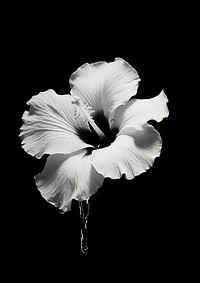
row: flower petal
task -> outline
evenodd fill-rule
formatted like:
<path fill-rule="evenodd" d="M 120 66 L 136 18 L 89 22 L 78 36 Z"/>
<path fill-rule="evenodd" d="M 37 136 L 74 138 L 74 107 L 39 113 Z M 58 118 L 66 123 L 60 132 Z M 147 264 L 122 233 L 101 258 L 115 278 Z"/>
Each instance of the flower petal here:
<path fill-rule="evenodd" d="M 153 98 L 149 99 L 135 99 L 131 100 L 125 105 L 120 106 L 116 109 L 114 118 L 114 122 L 111 126 L 116 127 L 119 129 L 119 134 L 123 133 L 124 129 L 128 128 L 129 127 L 133 127 L 140 130 L 146 122 L 152 119 L 158 121 L 156 122 L 160 122 L 163 118 L 168 116 L 169 112 L 166 104 L 167 104 L 168 100 L 166 95 L 165 95 L 164 91 L 160 91 L 162 92 L 157 96 Z"/>
<path fill-rule="evenodd" d="M 97 189 L 102 186 L 103 180 L 103 176 L 96 172 L 94 168 L 91 163 L 91 155 L 86 155 L 86 150 L 81 150 L 70 154 L 59 154 L 51 155 L 47 158 L 47 162 L 44 169 L 42 173 L 36 176 L 35 177 L 37 186 L 43 197 L 49 202 L 60 208 L 61 210 L 66 211 L 70 209 L 72 199 L 74 198 L 78 200 L 84 200 L 88 198 L 93 194 L 96 193 Z"/>
<path fill-rule="evenodd" d="M 125 135 L 124 134 L 117 136 L 116 140 L 109 146 L 104 148 L 93 151 L 92 156 L 92 163 L 96 170 L 105 177 L 109 177 L 113 179 L 121 178 L 122 174 L 125 174 L 127 179 L 131 179 L 140 174 L 148 169 L 153 165 L 154 159 L 160 155 L 161 145 L 162 144 L 160 135 L 151 125 L 144 124 L 142 130 L 138 130 L 134 128 L 129 128 L 130 132 Z"/>
<path fill-rule="evenodd" d="M 96 112 L 101 111 L 108 118 L 113 119 L 110 115 L 118 106 L 126 103 L 130 98 L 136 94 L 138 86 L 139 77 L 135 69 L 134 69 L 124 60 L 120 58 L 116 58 L 114 62 L 109 63 L 105 62 L 99 62 L 91 64 L 85 64 L 81 66 L 78 70 L 74 72 L 70 78 L 69 82 L 72 87 L 71 94 L 80 96 L 83 99 L 91 106 L 93 107 Z"/>
<path fill-rule="evenodd" d="M 30 154 L 39 158 L 44 154 L 64 153 L 64 154 L 76 151 L 82 148 L 91 147 L 92 146 L 82 141 L 77 135 L 77 129 L 89 129 L 88 125 L 80 119 L 75 119 L 75 105 L 71 103 L 72 99 L 73 99 L 71 95 L 58 95 L 52 90 L 48 90 L 32 97 L 27 104 L 31 106 L 30 111 L 25 111 L 22 118 L 24 123 L 21 129 L 20 138 L 21 136 L 24 150 Z"/>

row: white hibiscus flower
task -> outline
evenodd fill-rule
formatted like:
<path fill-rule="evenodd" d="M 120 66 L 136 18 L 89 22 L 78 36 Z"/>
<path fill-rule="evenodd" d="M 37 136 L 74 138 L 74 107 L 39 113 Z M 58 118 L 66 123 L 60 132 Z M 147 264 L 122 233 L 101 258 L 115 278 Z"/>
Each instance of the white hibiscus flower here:
<path fill-rule="evenodd" d="M 60 208 L 63 212 L 70 209 L 72 198 L 81 201 L 87 199 L 101 187 L 105 176 L 114 179 L 120 178 L 124 174 L 127 179 L 131 179 L 145 171 L 153 165 L 154 159 L 160 155 L 162 143 L 159 133 L 147 122 L 152 119 L 158 122 L 169 115 L 167 104 L 167 98 L 163 90 L 157 97 L 149 99 L 129 99 L 137 93 L 139 78 L 138 73 L 124 59 L 116 58 L 114 62 L 108 63 L 103 61 L 91 64 L 84 64 L 73 73 L 70 79 L 71 94 L 57 95 L 54 90 L 48 90 L 32 97 L 27 104 L 31 106 L 29 111 L 25 111 L 22 118 L 23 122 L 20 135 L 23 149 L 33 156 L 40 158 L 45 154 L 49 155 L 44 169 L 41 174 L 35 176 L 36 184 L 43 197 L 49 202 Z"/>

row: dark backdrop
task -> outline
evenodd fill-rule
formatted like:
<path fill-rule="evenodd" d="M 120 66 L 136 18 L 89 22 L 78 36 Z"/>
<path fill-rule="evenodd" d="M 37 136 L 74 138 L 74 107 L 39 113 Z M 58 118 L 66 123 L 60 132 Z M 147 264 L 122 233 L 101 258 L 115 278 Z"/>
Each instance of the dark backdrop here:
<path fill-rule="evenodd" d="M 14 113 L 14 154 L 13 165 L 15 177 L 11 176 L 13 209 L 10 215 L 9 228 L 11 250 L 13 261 L 19 260 L 18 255 L 23 264 L 36 257 L 38 267 L 42 268 L 43 264 L 63 264 L 68 259 L 78 261 L 90 257 L 116 260 L 119 264 L 124 259 L 134 265 L 155 267 L 161 270 L 173 270 L 182 252 L 181 248 L 180 233 L 185 217 L 182 208 L 182 194 L 178 179 L 178 161 L 177 138 L 178 132 L 176 127 L 178 92 L 179 81 L 178 74 L 181 68 L 179 64 L 179 49 L 176 44 L 176 31 L 164 25 L 160 29 L 157 22 L 151 26 L 147 24 L 139 31 L 133 20 L 121 26 L 119 18 L 104 25 L 93 26 L 93 21 L 83 25 L 83 20 L 76 25 L 64 20 L 55 23 L 53 19 L 48 17 L 30 18 L 27 14 L 27 19 L 13 28 L 9 52 L 11 60 L 9 64 L 10 83 L 8 87 L 8 92 L 14 85 L 14 91 L 9 93 Z M 163 140 L 163 146 L 161 156 L 155 160 L 153 167 L 145 173 L 140 175 L 131 181 L 106 179 L 102 187 L 90 199 L 90 211 L 88 227 L 89 253 L 83 256 L 80 251 L 80 240 L 78 203 L 74 200 L 71 212 L 61 215 L 58 210 L 43 199 L 37 189 L 34 182 L 34 176 L 43 170 L 46 156 L 40 160 L 30 156 L 22 150 L 18 136 L 23 112 L 28 109 L 26 102 L 34 95 L 51 88 L 59 94 L 69 93 L 70 89 L 68 82 L 70 76 L 81 64 L 95 62 L 100 60 L 113 61 L 115 57 L 121 57 L 131 64 L 138 72 L 141 79 L 138 91 L 137 98 L 149 98 L 158 94 L 163 88 L 169 100 L 168 104 L 170 115 L 160 123 L 153 123 L 155 127 L 160 133 Z"/>

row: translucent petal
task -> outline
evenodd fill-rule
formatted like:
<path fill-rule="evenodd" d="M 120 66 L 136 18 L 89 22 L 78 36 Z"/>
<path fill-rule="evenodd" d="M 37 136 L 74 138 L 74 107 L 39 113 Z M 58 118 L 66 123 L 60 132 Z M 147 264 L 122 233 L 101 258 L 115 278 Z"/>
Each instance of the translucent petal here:
<path fill-rule="evenodd" d="M 116 58 L 114 62 L 109 63 L 105 62 L 99 62 L 91 64 L 84 64 L 75 72 L 72 75 L 69 82 L 72 87 L 71 94 L 80 96 L 83 99 L 90 105 L 91 105 L 96 112 L 103 112 L 106 117 L 110 120 L 112 119 L 114 114 L 114 110 L 120 105 L 125 104 L 130 98 L 136 94 L 138 86 L 139 77 L 135 69 L 134 69 L 124 60 L 120 58 Z"/>
<path fill-rule="evenodd" d="M 47 162 L 44 169 L 42 173 L 36 176 L 35 177 L 37 186 L 42 195 L 47 201 L 60 208 L 61 210 L 66 211 L 70 209 L 72 199 L 74 198 L 78 200 L 84 200 L 88 198 L 97 191 L 98 188 L 101 187 L 104 178 L 101 174 L 97 173 L 91 163 L 91 155 L 86 155 L 86 150 L 81 150 L 70 154 L 59 154 L 51 155 L 47 158 Z"/>
<path fill-rule="evenodd" d="M 160 155 L 161 145 L 162 145 L 161 138 L 159 134 L 151 125 L 145 124 L 140 131 L 135 128 L 128 128 L 126 134 L 122 134 L 118 136 L 114 142 L 110 146 L 100 149 L 92 151 L 92 163 L 96 170 L 105 177 L 109 177 L 113 179 L 121 178 L 124 173 L 127 179 L 131 179 L 140 174 L 148 169 L 153 165 L 154 159 Z"/>
<path fill-rule="evenodd" d="M 153 98 L 149 99 L 135 99 L 131 100 L 125 105 L 120 106 L 116 109 L 114 119 L 115 122 L 111 126 L 119 128 L 119 133 L 123 133 L 124 129 L 128 128 L 129 127 L 133 127 L 140 130 L 147 121 L 151 120 L 155 120 L 159 123 L 163 118 L 168 116 L 169 112 L 166 104 L 167 104 L 168 100 L 163 90 L 161 93 L 157 96 Z"/>
<path fill-rule="evenodd" d="M 71 103 L 72 99 L 71 95 L 58 95 L 52 90 L 48 90 L 32 97 L 27 104 L 32 106 L 29 111 L 25 111 L 22 118 L 24 123 L 21 129 L 20 137 L 22 138 L 22 148 L 30 154 L 39 158 L 44 154 L 69 153 L 76 151 L 82 148 L 91 147 L 92 146 L 82 141 L 77 135 L 77 128 L 88 129 L 88 124 L 80 119 L 75 119 L 75 105 Z"/>

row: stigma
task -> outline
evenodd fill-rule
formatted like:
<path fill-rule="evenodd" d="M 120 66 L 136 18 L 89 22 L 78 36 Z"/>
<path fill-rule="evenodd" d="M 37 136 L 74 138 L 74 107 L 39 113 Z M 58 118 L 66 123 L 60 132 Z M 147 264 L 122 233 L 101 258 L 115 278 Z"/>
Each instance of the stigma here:
<path fill-rule="evenodd" d="M 80 119 L 86 123 L 87 123 L 90 125 L 100 138 L 105 138 L 105 135 L 99 128 L 96 124 L 92 116 L 92 115 L 95 111 L 93 110 L 91 106 L 90 106 L 78 96 L 73 96 L 73 98 L 71 102 L 73 105 L 74 103 L 76 107 L 75 110 L 75 119 Z"/>

